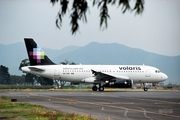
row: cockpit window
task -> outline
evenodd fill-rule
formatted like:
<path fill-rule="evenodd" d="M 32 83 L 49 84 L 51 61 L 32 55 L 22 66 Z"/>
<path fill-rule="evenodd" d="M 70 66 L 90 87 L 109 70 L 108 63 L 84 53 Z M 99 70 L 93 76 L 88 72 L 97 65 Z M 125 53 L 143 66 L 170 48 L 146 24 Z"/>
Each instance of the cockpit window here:
<path fill-rule="evenodd" d="M 155 70 L 155 73 L 160 73 L 160 70 Z"/>

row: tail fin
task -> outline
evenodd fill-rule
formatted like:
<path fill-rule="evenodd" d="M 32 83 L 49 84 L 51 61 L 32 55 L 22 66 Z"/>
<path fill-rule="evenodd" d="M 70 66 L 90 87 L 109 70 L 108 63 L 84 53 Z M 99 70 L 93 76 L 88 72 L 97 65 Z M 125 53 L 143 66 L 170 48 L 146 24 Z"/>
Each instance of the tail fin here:
<path fill-rule="evenodd" d="M 52 62 L 45 53 L 36 43 L 32 38 L 24 38 L 25 43 L 27 51 L 28 56 L 30 61 L 30 65 L 53 65 L 56 64 Z"/>

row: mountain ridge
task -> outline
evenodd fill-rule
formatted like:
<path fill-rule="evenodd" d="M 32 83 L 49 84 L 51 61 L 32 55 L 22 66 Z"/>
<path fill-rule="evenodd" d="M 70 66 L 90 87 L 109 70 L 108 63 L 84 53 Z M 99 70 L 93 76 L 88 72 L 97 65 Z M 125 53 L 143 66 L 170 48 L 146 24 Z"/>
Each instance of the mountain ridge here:
<path fill-rule="evenodd" d="M 67 60 L 71 62 L 79 63 L 84 64 L 101 64 L 111 65 L 109 64 L 116 65 L 128 65 L 126 64 L 133 65 L 148 65 L 153 66 L 158 68 L 163 72 L 164 72 L 169 76 L 169 80 L 166 82 L 176 83 L 180 83 L 179 79 L 180 77 L 179 73 L 180 71 L 180 56 L 169 56 L 148 52 L 146 51 L 141 49 L 128 47 L 128 46 L 116 43 L 102 43 L 92 42 L 82 47 L 78 46 L 68 46 L 59 50 L 55 49 L 53 49 L 43 48 L 44 51 L 49 57 L 54 62 L 58 64 L 63 61 Z M 22 72 L 18 70 L 19 65 L 22 59 L 28 58 L 25 46 L 23 42 L 18 43 L 8 45 L 4 45 L 0 44 L 0 64 L 1 64 L 10 68 L 9 69 L 10 74 L 15 74 L 20 75 L 23 73 Z"/>

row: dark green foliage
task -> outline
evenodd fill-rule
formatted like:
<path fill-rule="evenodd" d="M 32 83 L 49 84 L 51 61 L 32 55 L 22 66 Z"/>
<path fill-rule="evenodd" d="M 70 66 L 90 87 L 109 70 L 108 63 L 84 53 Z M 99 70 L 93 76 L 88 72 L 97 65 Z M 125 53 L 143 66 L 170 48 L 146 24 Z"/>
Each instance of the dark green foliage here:
<path fill-rule="evenodd" d="M 66 13 L 70 4 L 68 3 L 72 2 L 72 6 L 73 7 L 69 8 L 70 12 L 70 18 L 71 30 L 72 34 L 75 34 L 79 28 L 79 24 L 78 22 L 82 20 L 83 22 L 87 22 L 87 19 L 86 14 L 88 9 L 89 9 L 88 3 L 92 2 L 93 7 L 94 6 L 98 5 L 97 6 L 100 10 L 100 27 L 102 28 L 104 23 L 104 25 L 106 29 L 108 25 L 107 22 L 108 18 L 110 18 L 109 14 L 108 13 L 108 5 L 117 6 L 121 6 L 122 4 L 122 13 L 124 13 L 128 10 L 133 11 L 135 11 L 136 14 L 140 14 L 143 12 L 144 8 L 144 0 L 136 0 L 134 7 L 132 9 L 131 7 L 129 3 L 130 3 L 130 0 L 93 0 L 93 2 L 88 0 L 71 0 L 73 1 L 67 0 L 50 0 L 53 5 L 56 3 L 60 2 L 60 9 L 57 15 L 56 24 L 57 27 L 60 28 L 62 24 L 62 18 Z"/>
<path fill-rule="evenodd" d="M 36 76 L 29 73 L 26 73 L 25 77 L 25 81 L 23 81 L 27 84 L 29 84 L 33 85 L 35 81 Z M 21 67 L 28 66 L 30 65 L 30 63 L 29 59 L 26 59 L 22 60 L 19 66 L 19 70 L 21 70 Z"/>
<path fill-rule="evenodd" d="M 53 85 L 53 79 L 42 77 L 40 77 L 36 80 L 42 85 Z"/>
<path fill-rule="evenodd" d="M 9 84 L 10 82 L 10 75 L 8 71 L 10 69 L 8 67 L 1 65 L 0 68 L 0 84 Z"/>
<path fill-rule="evenodd" d="M 10 84 L 17 84 L 15 85 L 20 84 L 24 84 L 25 82 L 25 76 L 11 75 L 10 78 Z"/>
<path fill-rule="evenodd" d="M 29 59 L 25 59 L 21 61 L 19 68 L 20 71 L 21 69 L 21 67 L 28 66 L 30 65 L 30 63 Z"/>
<path fill-rule="evenodd" d="M 60 62 L 60 64 L 67 65 L 75 65 L 77 64 L 73 62 L 69 62 L 68 60 L 63 61 L 65 62 Z"/>
<path fill-rule="evenodd" d="M 33 85 L 34 83 L 34 77 L 36 76 L 29 73 L 26 73 L 25 78 L 25 82 L 26 84 L 30 84 Z"/>
<path fill-rule="evenodd" d="M 34 75 L 29 73 L 24 73 L 26 74 L 25 77 L 25 81 L 24 79 L 25 84 L 35 85 L 33 84 L 37 82 L 38 82 L 42 85 L 53 85 L 53 79 L 46 78 Z M 19 68 L 20 71 L 21 69 L 21 67 L 28 66 L 30 65 L 29 59 L 25 59 L 21 61 Z"/>

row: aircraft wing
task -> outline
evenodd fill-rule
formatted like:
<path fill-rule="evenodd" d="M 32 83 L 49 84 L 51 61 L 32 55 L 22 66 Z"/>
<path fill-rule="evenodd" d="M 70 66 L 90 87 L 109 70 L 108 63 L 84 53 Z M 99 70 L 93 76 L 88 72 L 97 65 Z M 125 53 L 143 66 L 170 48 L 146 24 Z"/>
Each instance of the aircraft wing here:
<path fill-rule="evenodd" d="M 31 71 L 42 72 L 46 70 L 35 67 L 28 67 Z"/>
<path fill-rule="evenodd" d="M 96 78 L 96 80 L 100 80 L 105 81 L 107 80 L 112 81 L 116 79 L 131 79 L 127 76 L 113 76 L 105 73 L 94 71 L 96 70 L 91 70 L 94 75 Z"/>

